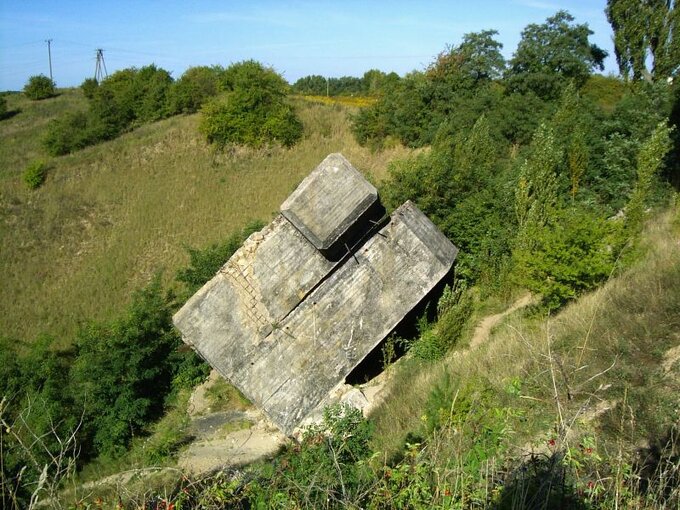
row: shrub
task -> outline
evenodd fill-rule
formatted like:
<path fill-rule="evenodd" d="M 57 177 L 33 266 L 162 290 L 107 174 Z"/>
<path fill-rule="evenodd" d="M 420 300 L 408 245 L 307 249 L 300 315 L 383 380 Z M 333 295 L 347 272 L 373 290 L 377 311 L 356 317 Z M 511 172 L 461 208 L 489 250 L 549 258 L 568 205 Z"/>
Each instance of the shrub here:
<path fill-rule="evenodd" d="M 43 75 L 37 75 L 29 78 L 29 80 L 24 87 L 24 93 L 29 99 L 38 100 L 49 98 L 55 95 L 55 83 L 50 79 Z"/>
<path fill-rule="evenodd" d="M 122 454 L 133 436 L 143 431 L 147 424 L 161 414 L 164 400 L 172 388 L 171 382 L 176 373 L 178 348 L 181 343 L 178 332 L 173 328 L 171 320 L 172 310 L 164 295 L 158 275 L 151 284 L 134 296 L 132 304 L 124 316 L 109 323 L 93 323 L 82 329 L 76 341 L 76 358 L 71 370 L 71 377 L 76 397 L 85 405 L 83 446 L 86 452 L 115 456 Z"/>
<path fill-rule="evenodd" d="M 617 254 L 615 249 L 618 245 L 618 224 L 605 220 L 586 211 L 571 208 L 557 211 L 547 221 L 546 225 L 532 225 L 525 233 L 532 242 L 513 251 L 517 281 L 529 289 L 542 295 L 547 306 L 554 309 L 583 292 L 593 289 L 609 277 L 613 269 Z"/>
<path fill-rule="evenodd" d="M 224 71 L 221 67 L 217 66 L 210 67 L 204 66 L 198 66 L 187 69 L 180 79 L 175 81 L 168 94 L 168 99 L 170 112 L 175 114 L 182 113 L 193 113 L 199 110 L 202 105 L 209 99 L 217 95 L 220 90 L 220 84 L 221 76 Z"/>
<path fill-rule="evenodd" d="M 4 118 L 7 114 L 8 111 L 7 106 L 7 102 L 4 96 L 0 96 L 0 119 Z"/>
<path fill-rule="evenodd" d="M 52 120 L 48 125 L 46 133 L 42 141 L 43 145 L 48 153 L 53 156 L 57 156 L 67 154 L 83 148 L 93 143 L 96 143 L 96 137 L 91 116 L 86 112 L 68 112 L 60 118 Z"/>
<path fill-rule="evenodd" d="M 220 146 L 235 144 L 259 147 L 272 142 L 288 147 L 293 145 L 302 137 L 303 127 L 290 105 L 286 103 L 287 83 L 273 70 L 253 61 L 247 61 L 230 66 L 224 73 L 222 86 L 229 93 L 224 99 L 210 102 L 204 106 L 200 129 L 210 143 Z"/>
<path fill-rule="evenodd" d="M 32 190 L 39 188 L 44 182 L 47 176 L 47 165 L 42 161 L 35 161 L 26 168 L 23 174 L 23 179 L 27 186 Z"/>
<path fill-rule="evenodd" d="M 94 96 L 99 85 L 98 81 L 94 78 L 88 78 L 83 81 L 80 87 L 84 94 L 87 99 L 93 99 Z"/>

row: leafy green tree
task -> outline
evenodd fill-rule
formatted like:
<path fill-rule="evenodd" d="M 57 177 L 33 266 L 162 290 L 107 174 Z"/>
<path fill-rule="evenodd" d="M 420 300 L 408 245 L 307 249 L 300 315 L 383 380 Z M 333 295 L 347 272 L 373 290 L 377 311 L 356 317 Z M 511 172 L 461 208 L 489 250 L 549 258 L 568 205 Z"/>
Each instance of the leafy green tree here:
<path fill-rule="evenodd" d="M 49 155 L 56 156 L 67 154 L 83 148 L 89 145 L 93 144 L 102 139 L 94 130 L 95 119 L 85 111 L 77 111 L 73 112 L 68 112 L 61 117 L 53 120 L 49 122 L 46 133 L 42 139 L 42 143 Z"/>
<path fill-rule="evenodd" d="M 84 94 L 87 99 L 93 99 L 96 93 L 99 83 L 95 78 L 86 78 L 82 83 L 80 87 Z"/>
<path fill-rule="evenodd" d="M 66 154 L 100 142 L 114 138 L 134 126 L 164 118 L 171 113 L 168 104 L 168 93 L 173 82 L 169 72 L 152 65 L 138 69 L 134 68 L 123 69 L 112 74 L 99 85 L 95 82 L 86 80 L 82 85 L 84 92 L 89 99 L 89 109 L 85 112 L 70 112 L 51 122 L 43 142 L 49 154 L 54 155 Z"/>
<path fill-rule="evenodd" d="M 24 93 L 29 99 L 36 100 L 41 100 L 49 98 L 55 95 L 56 89 L 55 83 L 49 78 L 43 75 L 36 75 L 30 77 L 24 88 Z"/>
<path fill-rule="evenodd" d="M 400 79 L 396 73 L 392 72 L 388 74 L 376 69 L 372 69 L 365 72 L 362 78 L 362 93 L 371 96 L 379 96 L 389 91 Z"/>
<path fill-rule="evenodd" d="M 680 5 L 676 0 L 608 0 L 606 10 L 607 17 L 614 32 L 615 53 L 621 74 L 626 78 L 637 80 L 646 77 L 656 80 L 662 80 L 677 75 L 680 67 Z M 647 68 L 647 55 L 651 55 L 652 65 L 651 73 Z"/>
<path fill-rule="evenodd" d="M 453 89 L 464 89 L 469 90 L 501 77 L 505 69 L 505 60 L 501 53 L 502 44 L 493 38 L 499 33 L 495 30 L 485 30 L 480 32 L 464 34 L 462 43 L 457 46 L 447 48 L 444 52 L 440 53 L 434 62 L 428 67 L 427 74 L 429 78 L 435 81 L 443 81 L 449 83 Z"/>
<path fill-rule="evenodd" d="M 187 69 L 181 77 L 173 85 L 169 92 L 168 98 L 170 111 L 173 113 L 193 113 L 199 110 L 202 105 L 209 99 L 216 96 L 220 90 L 220 82 L 221 76 L 224 71 L 220 66 L 198 66 Z"/>
<path fill-rule="evenodd" d="M 632 234 L 636 234 L 641 230 L 645 206 L 650 197 L 653 182 L 663 166 L 665 157 L 671 148 L 670 128 L 663 121 L 656 128 L 649 138 L 642 146 L 637 156 L 637 181 L 626 209 L 626 224 Z"/>
<path fill-rule="evenodd" d="M 527 157 L 521 167 L 518 182 L 515 191 L 515 211 L 517 222 L 521 230 L 536 226 L 540 227 L 546 224 L 552 213 L 558 199 L 557 192 L 557 178 L 556 171 L 561 158 L 561 153 L 556 145 L 554 133 L 548 125 L 541 124 L 534 136 Z M 525 236 L 521 236 L 521 241 L 526 240 Z"/>
<path fill-rule="evenodd" d="M 592 163 L 587 178 L 592 189 L 613 214 L 622 209 L 629 198 L 635 185 L 637 172 L 637 154 L 659 124 L 666 121 L 672 109 L 670 90 L 664 82 L 650 83 L 642 81 L 633 84 L 616 106 L 612 114 L 602 121 L 601 149 L 591 146 Z M 672 164 L 662 168 L 662 176 L 672 180 Z"/>
<path fill-rule="evenodd" d="M 0 491 L 4 505 L 9 494 L 15 493 L 19 508 L 28 507 L 27 503 L 41 477 L 52 479 L 62 476 L 68 460 L 77 456 L 76 443 L 68 440 L 77 428 L 80 416 L 79 410 L 72 397 L 69 386 L 68 369 L 73 360 L 72 352 L 55 349 L 53 338 L 41 336 L 19 354 L 17 347 L 21 343 L 0 337 L 0 417 L 4 422 L 0 440 L 1 455 L 0 470 Z"/>
<path fill-rule="evenodd" d="M 0 119 L 6 118 L 4 117 L 7 116 L 8 111 L 6 98 L 4 96 L 0 95 Z"/>
<path fill-rule="evenodd" d="M 505 62 L 500 51 L 502 45 L 494 39 L 495 31 L 489 30 L 466 34 L 458 46 L 448 48 L 438 56 L 425 72 L 413 72 L 399 80 L 390 79 L 385 87 L 385 91 L 374 105 L 363 109 L 353 117 L 353 133 L 360 144 L 380 147 L 391 137 L 410 147 L 419 147 L 433 143 L 434 139 L 465 132 L 471 129 L 481 114 L 490 113 L 502 99 L 502 88 L 497 82 L 505 66 Z M 494 136 L 500 136 L 500 125 L 494 124 Z"/>
<path fill-rule="evenodd" d="M 522 32 L 520 43 L 511 61 L 506 77 L 509 91 L 524 93 L 530 91 L 545 99 L 555 99 L 559 96 L 564 85 L 572 79 L 579 88 L 584 84 L 593 69 L 603 69 L 603 62 L 608 53 L 596 45 L 590 43 L 588 39 L 592 32 L 586 24 L 574 24 L 574 18 L 568 12 L 561 10 L 541 24 L 530 24 Z"/>
<path fill-rule="evenodd" d="M 271 68 L 266 68 L 261 64 L 252 60 L 234 64 L 225 70 L 222 80 L 222 86 L 227 92 L 226 97 L 207 103 L 202 109 L 203 114 L 199 128 L 209 142 L 221 146 L 237 144 L 259 147 L 268 143 L 279 143 L 287 148 L 293 145 L 302 137 L 303 127 L 292 107 L 286 100 L 288 86 L 284 79 Z"/>
<path fill-rule="evenodd" d="M 132 87 L 132 91 L 134 95 L 134 104 L 133 108 L 134 116 L 134 120 L 136 124 L 142 124 L 159 120 L 169 115 L 167 97 L 169 93 L 173 80 L 169 72 L 153 65 L 143 67 L 136 73 Z"/>
<path fill-rule="evenodd" d="M 327 78 L 320 75 L 310 75 L 298 79 L 292 86 L 293 91 L 298 94 L 309 95 L 326 95 L 327 89 Z M 328 91 L 330 88 L 329 83 L 328 85 Z"/>

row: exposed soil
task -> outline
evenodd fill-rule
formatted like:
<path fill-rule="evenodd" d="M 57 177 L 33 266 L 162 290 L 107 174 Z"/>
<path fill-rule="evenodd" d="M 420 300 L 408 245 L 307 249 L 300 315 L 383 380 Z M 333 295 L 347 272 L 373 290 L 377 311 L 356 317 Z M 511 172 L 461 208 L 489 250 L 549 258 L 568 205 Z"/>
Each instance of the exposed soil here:
<path fill-rule="evenodd" d="M 475 349 L 488 340 L 490 334 L 493 328 L 499 323 L 508 315 L 533 303 L 535 298 L 530 294 L 528 294 L 515 301 L 509 308 L 502 312 L 483 318 L 476 327 L 469 345 L 469 350 Z"/>

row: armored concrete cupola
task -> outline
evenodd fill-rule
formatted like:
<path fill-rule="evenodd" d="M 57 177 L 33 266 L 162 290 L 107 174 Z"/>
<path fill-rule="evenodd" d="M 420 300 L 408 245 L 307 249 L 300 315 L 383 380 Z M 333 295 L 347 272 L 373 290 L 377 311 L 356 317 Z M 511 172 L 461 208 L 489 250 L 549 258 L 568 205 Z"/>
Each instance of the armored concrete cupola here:
<path fill-rule="evenodd" d="M 330 155 L 309 175 L 302 182 L 281 206 L 281 214 L 296 227 L 312 245 L 329 258 L 336 258 L 349 251 L 351 246 L 370 226 L 371 222 L 375 223 L 383 216 L 385 211 L 379 201 L 377 190 L 340 153 Z"/>
<path fill-rule="evenodd" d="M 458 250 L 412 202 L 405 202 L 386 219 L 375 188 L 341 154 L 331 154 L 305 179 L 281 206 L 281 214 L 259 232 L 252 234 L 210 281 L 188 300 L 173 318 L 185 341 L 267 415 L 284 433 L 289 434 L 309 415 L 332 400 L 331 393 L 348 375 L 450 271 Z"/>

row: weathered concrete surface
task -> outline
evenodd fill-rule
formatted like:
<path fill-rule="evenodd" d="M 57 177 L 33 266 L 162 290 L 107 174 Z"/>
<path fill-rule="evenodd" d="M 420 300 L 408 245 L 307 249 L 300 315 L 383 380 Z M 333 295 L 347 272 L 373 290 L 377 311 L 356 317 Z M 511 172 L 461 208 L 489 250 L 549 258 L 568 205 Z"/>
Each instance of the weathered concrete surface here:
<path fill-rule="evenodd" d="M 363 215 L 371 210 L 378 202 L 377 190 L 340 154 L 331 154 L 306 178 L 281 206 L 281 212 L 318 250 L 325 251 L 332 250 L 345 234 Z"/>
<path fill-rule="evenodd" d="M 289 233 L 281 234 L 286 228 L 281 220 L 263 230 L 261 239 L 255 234 L 221 271 L 178 312 L 174 319 L 184 338 L 225 377 L 233 383 L 285 433 L 289 434 L 351 371 L 451 269 L 458 249 L 411 203 L 407 202 L 393 213 L 391 221 L 342 264 L 336 266 L 318 259 L 314 248 Z M 266 242 L 274 243 L 275 236 L 285 245 L 279 249 L 292 258 L 285 274 L 257 261 L 268 261 L 276 267 L 277 257 L 260 252 Z M 302 281 L 304 290 L 316 287 L 303 301 L 302 291 L 294 301 L 280 293 L 278 299 L 264 295 L 276 288 L 289 289 L 299 286 Z M 242 275 L 254 291 L 241 293 L 232 276 L 225 276 L 226 266 L 239 268 L 236 280 Z M 297 305 L 284 317 L 285 312 L 297 299 Z M 287 244 L 291 238 L 297 243 L 293 250 Z"/>
<path fill-rule="evenodd" d="M 290 433 L 297 425 L 326 395 L 338 382 L 343 380 L 351 371 L 449 271 L 457 251 L 444 235 L 411 203 L 407 202 L 392 214 L 392 221 L 328 278 L 275 329 L 250 360 L 250 366 L 233 373 L 230 378 L 286 433 Z"/>
<path fill-rule="evenodd" d="M 258 346 L 286 315 L 290 313 L 336 264 L 327 260 L 283 217 L 279 216 L 260 232 L 252 234 L 243 245 L 220 270 L 216 276 L 196 293 L 172 319 L 182 333 L 185 342 L 195 347 L 204 358 L 219 371 L 221 375 L 233 381 L 231 375 L 243 369 L 258 350 Z"/>

